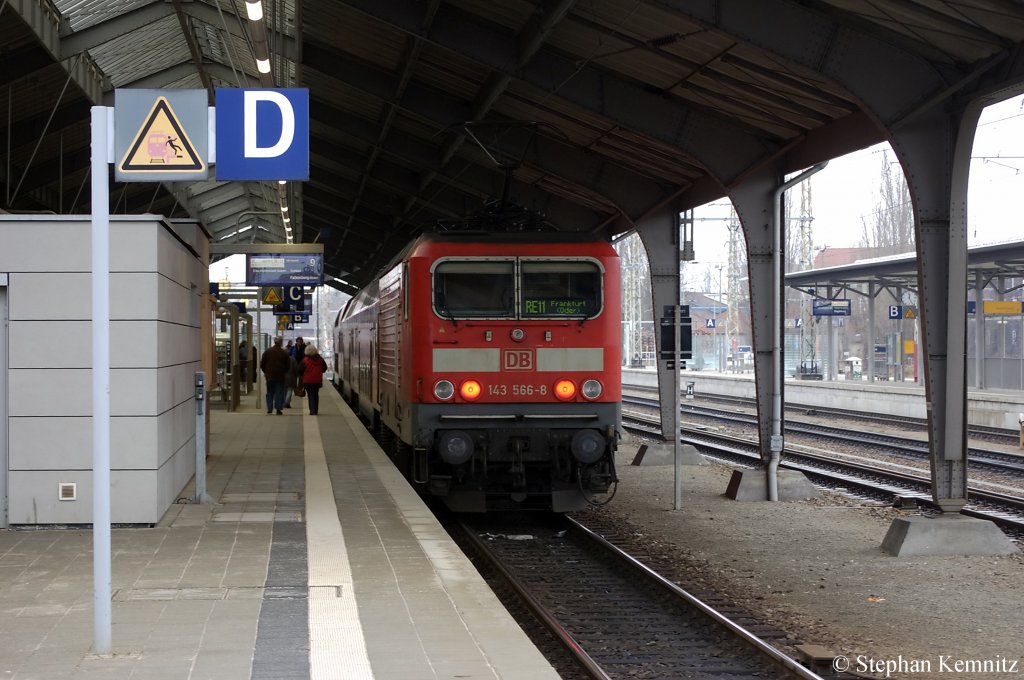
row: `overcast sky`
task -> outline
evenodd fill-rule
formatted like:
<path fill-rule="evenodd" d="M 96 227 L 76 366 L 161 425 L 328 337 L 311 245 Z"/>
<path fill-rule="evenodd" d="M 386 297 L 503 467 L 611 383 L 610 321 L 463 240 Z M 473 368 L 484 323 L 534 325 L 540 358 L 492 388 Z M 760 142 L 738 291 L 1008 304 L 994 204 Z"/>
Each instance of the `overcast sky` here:
<path fill-rule="evenodd" d="M 979 122 L 972 158 L 968 203 L 969 245 L 978 245 L 1024 239 L 1024 97 L 1015 97 L 985 109 Z M 862 235 L 862 217 L 871 214 L 879 203 L 877 186 L 883 160 L 883 151 L 888 149 L 890 161 L 896 159 L 887 142 L 831 161 L 826 168 L 811 178 L 814 221 L 814 246 L 852 247 L 857 245 Z M 725 261 L 727 254 L 723 247 L 727 239 L 724 222 L 697 222 L 694 237 L 697 262 Z M 730 210 L 725 200 L 695 209 L 694 218 L 727 216 Z M 793 188 L 793 200 L 798 201 L 798 191 Z"/>

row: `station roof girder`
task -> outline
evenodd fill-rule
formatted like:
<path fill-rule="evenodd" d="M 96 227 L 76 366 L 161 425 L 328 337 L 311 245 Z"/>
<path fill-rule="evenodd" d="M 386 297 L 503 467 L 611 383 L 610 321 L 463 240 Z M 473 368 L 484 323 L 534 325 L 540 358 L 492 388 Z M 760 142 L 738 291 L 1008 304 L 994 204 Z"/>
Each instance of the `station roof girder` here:
<path fill-rule="evenodd" d="M 500 197 L 504 176 L 467 133 L 464 122 L 538 123 L 536 139 L 512 174 L 512 199 L 543 212 L 551 227 L 609 235 L 629 227 L 673 199 L 683 210 L 726 195 L 734 184 L 767 165 L 789 172 L 884 140 L 887 127 L 906 125 L 928 108 L 961 106 L 971 98 L 1019 91 L 1024 75 L 1024 6 L 1008 0 L 902 0 L 882 6 L 860 0 L 721 0 L 710 4 L 681 0 L 436 0 L 424 3 L 365 0 L 263 0 L 275 86 L 311 89 L 311 180 L 307 187 L 289 187 L 292 221 L 301 240 L 324 239 L 327 271 L 346 273 L 345 288 L 362 285 L 419 230 Z M 185 87 L 212 88 L 261 85 L 242 3 L 86 0 L 8 0 L 0 11 L 0 83 L 6 87 L 8 116 L 0 115 L 3 192 L 4 210 L 88 211 L 88 109 L 93 104 L 110 104 L 114 87 Z M 253 181 L 232 192 L 210 183 L 112 186 L 110 203 L 129 211 L 156 209 L 197 218 L 218 238 L 232 231 L 241 212 L 274 212 L 277 187 Z M 265 215 L 259 234 L 236 237 L 285 240 L 282 220 Z"/>

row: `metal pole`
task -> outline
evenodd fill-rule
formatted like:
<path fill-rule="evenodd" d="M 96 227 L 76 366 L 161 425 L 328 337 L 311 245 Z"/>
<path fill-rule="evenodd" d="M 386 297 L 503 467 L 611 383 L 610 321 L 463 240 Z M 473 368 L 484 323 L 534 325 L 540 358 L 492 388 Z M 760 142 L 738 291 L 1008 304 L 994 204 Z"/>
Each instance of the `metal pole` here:
<path fill-rule="evenodd" d="M 93 440 L 93 548 L 94 588 L 94 652 L 99 655 L 111 654 L 112 646 L 111 567 L 110 428 L 110 377 L 109 234 L 108 127 L 108 108 L 94 105 L 91 110 L 92 118 L 91 177 L 92 230 L 91 239 L 92 290 L 92 418 Z"/>
<path fill-rule="evenodd" d="M 196 371 L 195 377 L 196 425 L 196 457 L 195 480 L 195 494 L 192 500 L 196 503 L 213 503 L 212 499 L 206 492 L 206 417 L 205 413 L 206 391 L 205 387 L 206 381 L 205 371 Z"/>
<path fill-rule="evenodd" d="M 868 364 L 867 369 L 868 382 L 872 383 L 877 379 L 875 363 L 876 325 L 875 317 L 876 307 L 876 296 L 875 281 L 868 282 L 868 319 L 869 317 L 867 348 L 865 360 Z"/>
<path fill-rule="evenodd" d="M 262 334 L 261 330 L 262 302 L 257 294 L 256 303 L 256 341 L 255 345 L 251 350 L 256 356 L 250 359 L 251 363 L 250 366 L 254 367 L 255 396 L 256 406 L 260 407 L 262 376 L 262 372 L 260 369 L 260 347 Z"/>
<path fill-rule="evenodd" d="M 782 430 L 782 417 L 783 413 L 782 386 L 783 354 L 782 350 L 783 296 L 784 277 L 781 239 L 783 226 L 782 213 L 782 196 L 787 189 L 798 184 L 826 167 L 827 161 L 816 165 L 778 187 L 773 193 L 773 210 L 772 217 L 773 239 L 772 259 L 773 297 L 772 323 L 773 327 L 772 342 L 772 428 L 770 440 L 770 457 L 766 477 L 768 501 L 778 501 L 777 471 L 784 444 L 784 438 Z"/>
<path fill-rule="evenodd" d="M 677 287 L 677 302 L 675 306 L 674 319 L 675 328 L 674 337 L 674 367 L 673 374 L 674 414 L 672 419 L 674 456 L 674 510 L 680 510 L 682 506 L 681 480 L 682 454 L 680 442 L 681 382 L 680 376 L 682 359 L 681 344 L 681 331 L 682 279 L 680 275 Z"/>
<path fill-rule="evenodd" d="M 975 378 L 974 385 L 975 389 L 982 390 L 986 388 L 985 371 L 985 336 L 984 291 L 985 287 L 983 270 L 975 270 L 975 312 L 974 316 L 975 332 Z"/>

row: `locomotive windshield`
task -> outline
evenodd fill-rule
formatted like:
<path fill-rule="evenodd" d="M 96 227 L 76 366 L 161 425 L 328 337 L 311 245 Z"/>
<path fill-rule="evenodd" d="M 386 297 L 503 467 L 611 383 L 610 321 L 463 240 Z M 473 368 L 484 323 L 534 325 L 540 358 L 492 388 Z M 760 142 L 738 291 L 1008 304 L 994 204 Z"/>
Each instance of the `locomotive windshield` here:
<path fill-rule="evenodd" d="M 596 263 L 575 261 L 559 261 L 535 262 L 524 260 L 521 264 L 521 318 L 553 318 L 558 317 L 591 318 L 600 314 L 602 303 L 601 272 Z"/>
<path fill-rule="evenodd" d="M 438 264 L 434 271 L 434 306 L 440 316 L 451 318 L 507 318 L 514 317 L 515 288 L 514 261 L 446 261 Z"/>
<path fill-rule="evenodd" d="M 487 260 L 442 261 L 435 266 L 433 277 L 434 308 L 439 317 L 454 319 L 483 318 L 555 319 L 560 318 L 588 319 L 598 316 L 602 309 L 602 270 L 596 262 L 589 261 L 520 259 L 503 261 Z"/>

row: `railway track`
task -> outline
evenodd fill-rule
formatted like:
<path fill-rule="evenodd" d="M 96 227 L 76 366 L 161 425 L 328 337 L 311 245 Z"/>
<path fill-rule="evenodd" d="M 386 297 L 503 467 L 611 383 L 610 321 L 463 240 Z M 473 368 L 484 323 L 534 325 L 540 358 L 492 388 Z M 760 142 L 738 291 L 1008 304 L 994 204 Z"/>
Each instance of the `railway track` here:
<path fill-rule="evenodd" d="M 749 618 L 745 628 L 732 619 L 748 615 L 725 602 L 710 606 L 661 576 L 581 524 L 563 516 L 488 516 L 461 520 L 456 535 L 485 572 L 497 574 L 517 600 L 526 603 L 533 615 L 576 661 L 578 677 L 610 679 L 682 680 L 688 678 L 819 678 L 773 647 L 764 638 L 783 637 L 783 631 L 761 627 Z M 559 668 L 565 678 L 574 672 Z"/>
<path fill-rule="evenodd" d="M 928 445 L 925 440 L 863 430 L 852 432 L 847 428 L 831 426 L 788 418 L 785 422 L 785 433 L 804 435 L 830 441 L 838 441 L 866 446 L 889 454 L 916 460 L 927 460 L 929 456 Z M 1014 476 L 1024 476 L 1024 456 L 972 446 L 968 448 L 968 464 L 978 470 L 987 470 Z M 756 427 L 756 420 L 753 415 L 704 406 L 687 404 L 682 407 L 683 414 L 710 418 L 743 426 Z M 631 403 L 648 407 L 656 406 L 658 402 L 646 398 L 624 397 L 623 404 Z"/>
<path fill-rule="evenodd" d="M 927 422 L 922 419 L 892 416 L 847 409 L 840 409 L 815 405 L 806 405 L 787 402 L 785 406 L 787 422 L 791 416 L 803 414 L 855 420 L 924 433 L 927 429 Z M 968 435 L 971 439 L 1015 447 L 1019 442 L 1019 432 L 993 427 L 977 425 L 968 425 Z M 715 403 L 734 407 L 755 408 L 755 401 L 749 398 L 720 395 L 701 395 L 700 402 Z M 624 386 L 624 391 L 631 392 L 623 399 L 635 399 L 658 405 L 657 390 L 638 386 Z"/>
<path fill-rule="evenodd" d="M 889 502 L 903 504 L 910 502 L 929 508 L 934 507 L 931 495 L 931 482 L 928 477 L 900 472 L 862 462 L 849 461 L 797 447 L 787 446 L 783 453 L 781 467 L 803 472 L 814 482 L 830 488 L 844 489 Z M 969 504 L 961 512 L 966 515 L 989 520 L 1019 536 L 1024 535 L 1024 498 L 969 487 Z M 761 466 L 758 444 L 748 439 L 687 427 L 681 430 L 682 441 L 694 445 L 703 453 L 718 459 L 753 467 Z M 628 430 L 630 420 L 639 424 L 638 430 L 649 434 L 656 425 L 656 420 L 635 415 L 624 415 L 624 423 Z"/>

